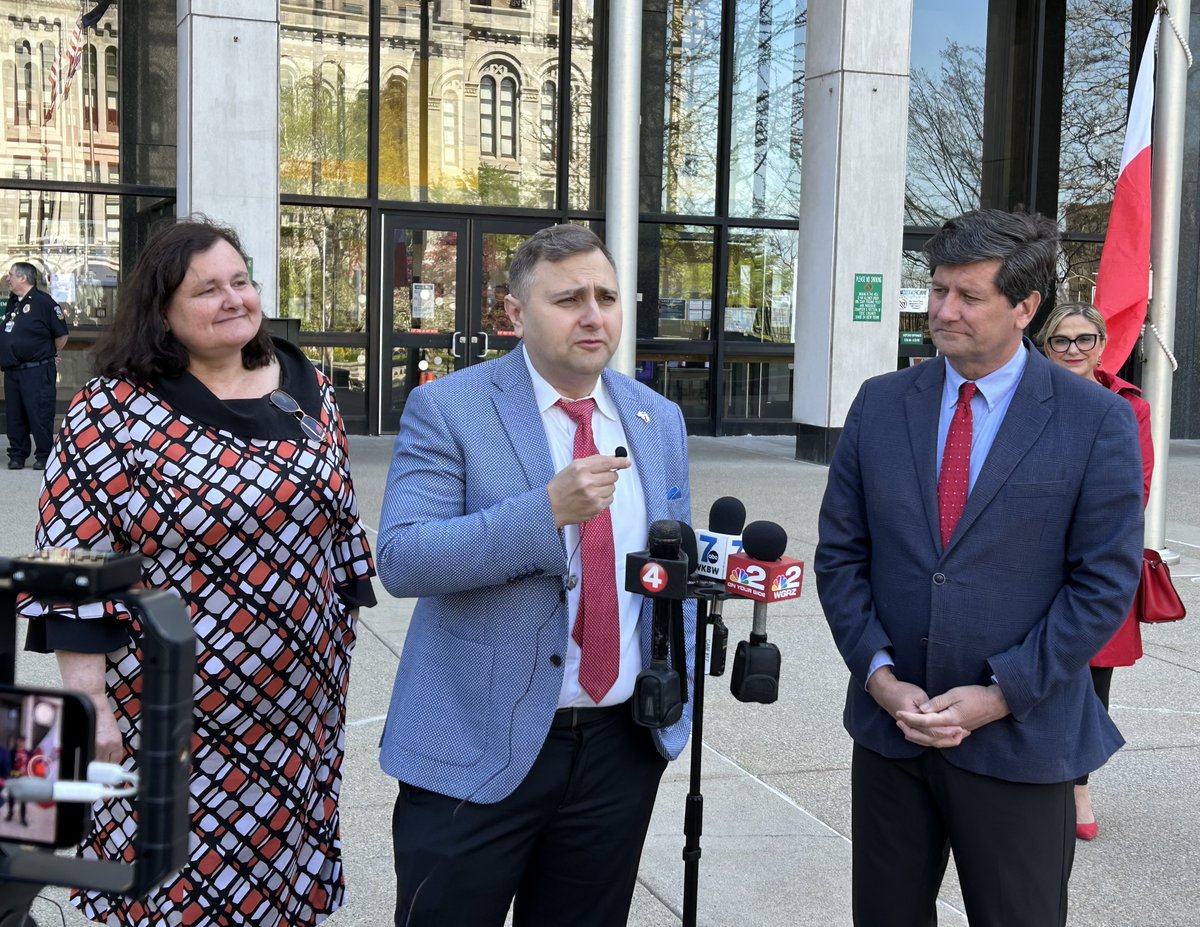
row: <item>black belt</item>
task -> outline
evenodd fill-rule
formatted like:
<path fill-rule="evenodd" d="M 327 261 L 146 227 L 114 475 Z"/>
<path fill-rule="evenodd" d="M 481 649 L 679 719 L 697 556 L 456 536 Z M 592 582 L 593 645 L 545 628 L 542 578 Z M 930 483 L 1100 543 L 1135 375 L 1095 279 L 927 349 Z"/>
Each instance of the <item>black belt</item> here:
<path fill-rule="evenodd" d="M 2 369 L 6 372 L 16 370 L 20 370 L 33 368 L 55 363 L 55 358 L 48 358 L 46 359 L 7 366 Z"/>
<path fill-rule="evenodd" d="M 556 710 L 552 719 L 551 729 L 575 729 L 585 724 L 603 719 L 618 711 L 631 711 L 628 701 L 619 704 L 610 706 L 593 706 L 562 708 Z"/>

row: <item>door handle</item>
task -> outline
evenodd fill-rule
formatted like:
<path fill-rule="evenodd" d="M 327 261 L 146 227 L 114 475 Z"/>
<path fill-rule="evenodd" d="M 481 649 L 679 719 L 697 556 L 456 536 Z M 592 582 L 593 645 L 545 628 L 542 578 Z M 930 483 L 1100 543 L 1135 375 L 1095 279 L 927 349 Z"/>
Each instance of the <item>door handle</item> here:
<path fill-rule="evenodd" d="M 462 332 L 456 331 L 452 334 L 450 349 L 451 356 L 456 359 L 460 359 L 461 355 L 457 349 L 458 344 L 462 339 Z"/>
<path fill-rule="evenodd" d="M 486 332 L 481 331 L 478 338 L 482 338 L 483 346 L 477 356 L 477 359 L 485 359 L 490 353 L 488 336 Z"/>

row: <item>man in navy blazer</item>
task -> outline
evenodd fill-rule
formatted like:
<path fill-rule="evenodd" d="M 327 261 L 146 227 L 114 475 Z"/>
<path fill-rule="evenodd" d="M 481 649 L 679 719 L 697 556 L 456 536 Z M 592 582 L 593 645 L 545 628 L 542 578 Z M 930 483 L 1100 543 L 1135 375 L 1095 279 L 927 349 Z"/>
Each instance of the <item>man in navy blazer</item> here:
<path fill-rule="evenodd" d="M 1073 779 L 1101 765 L 1124 742 L 1092 690 L 1087 663 L 1124 621 L 1138 583 L 1142 544 L 1141 471 L 1136 427 L 1128 402 L 1046 361 L 1023 333 L 1054 281 L 1058 228 L 1041 216 L 984 209 L 947 221 L 926 247 L 932 276 L 929 298 L 929 328 L 941 358 L 864 382 L 848 416 L 831 465 L 814 564 L 818 591 L 833 637 L 851 673 L 843 721 L 852 738 L 853 908 L 859 927 L 929 927 L 937 923 L 935 901 L 952 848 L 971 927 L 1047 927 L 1066 924 L 1067 888 L 1074 853 Z M 967 496 L 954 509 L 955 478 Z"/>
<path fill-rule="evenodd" d="M 679 722 L 654 731 L 634 724 L 630 703 L 635 678 L 650 660 L 650 602 L 624 591 L 625 553 L 646 548 L 649 523 L 662 519 L 691 521 L 686 432 L 679 407 L 633 380 L 605 369 L 619 341 L 623 317 L 612 258 L 598 238 L 584 227 L 566 225 L 542 230 L 524 244 L 513 261 L 506 310 L 523 345 L 508 355 L 417 388 L 408 396 L 384 497 L 377 554 L 380 579 L 394 596 L 419 596 L 400 661 L 381 747 L 381 767 L 401 783 L 392 821 L 398 892 L 394 923 L 414 927 L 501 926 L 513 901 L 516 927 L 625 925 L 649 818 L 665 763 L 683 750 L 690 728 L 690 699 Z M 685 610 L 685 640 L 694 640 L 695 608 Z M 614 636 L 602 647 L 593 636 L 603 620 Z M 612 552 L 606 562 L 601 543 L 610 529 Z"/>

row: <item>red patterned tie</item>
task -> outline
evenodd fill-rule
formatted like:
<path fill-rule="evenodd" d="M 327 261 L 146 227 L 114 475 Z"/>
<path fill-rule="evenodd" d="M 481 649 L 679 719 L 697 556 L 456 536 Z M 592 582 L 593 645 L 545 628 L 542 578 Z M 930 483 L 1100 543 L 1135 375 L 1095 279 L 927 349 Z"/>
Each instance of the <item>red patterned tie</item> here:
<path fill-rule="evenodd" d="M 611 512 L 606 510 L 580 526 L 582 579 L 578 609 L 572 637 L 581 648 L 579 684 L 595 703 L 599 703 L 612 687 L 618 677 L 620 657 L 620 626 L 615 574 L 615 556 Z M 559 400 L 558 404 L 577 425 L 573 451 L 576 460 L 598 454 L 592 430 L 593 399 L 571 401 Z"/>
<path fill-rule="evenodd" d="M 969 488 L 971 451 L 973 427 L 973 415 L 970 403 L 977 389 L 976 383 L 966 381 L 961 384 L 955 411 L 947 433 L 938 485 L 939 517 L 943 549 L 947 546 L 966 504 Z"/>

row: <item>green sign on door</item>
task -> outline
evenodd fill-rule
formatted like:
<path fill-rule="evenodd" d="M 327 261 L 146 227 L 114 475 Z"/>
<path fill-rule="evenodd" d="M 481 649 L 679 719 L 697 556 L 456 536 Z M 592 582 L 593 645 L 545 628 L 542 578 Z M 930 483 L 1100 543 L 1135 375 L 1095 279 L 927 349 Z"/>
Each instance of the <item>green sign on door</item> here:
<path fill-rule="evenodd" d="M 879 322 L 882 318 L 882 294 L 883 274 L 855 274 L 854 283 L 853 320 Z"/>

